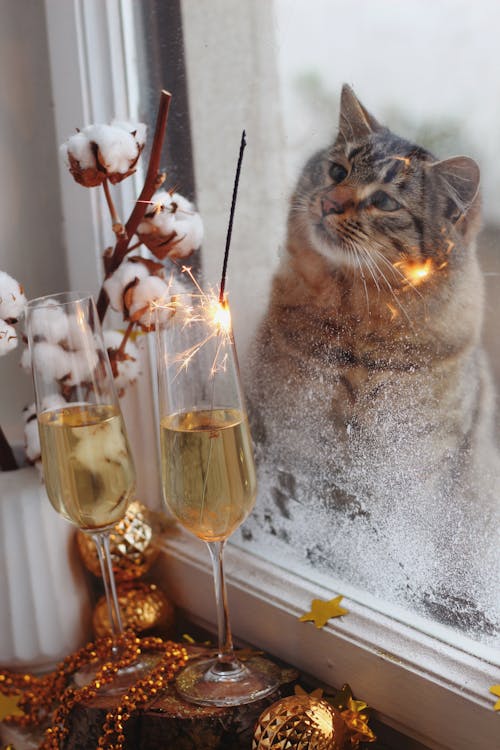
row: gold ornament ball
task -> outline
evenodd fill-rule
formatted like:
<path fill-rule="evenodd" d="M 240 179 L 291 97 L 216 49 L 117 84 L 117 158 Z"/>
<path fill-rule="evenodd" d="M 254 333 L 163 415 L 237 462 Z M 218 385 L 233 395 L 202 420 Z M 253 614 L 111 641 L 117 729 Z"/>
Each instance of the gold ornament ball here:
<path fill-rule="evenodd" d="M 338 711 L 326 701 L 306 694 L 300 694 L 281 699 L 264 710 L 258 720 L 253 736 L 252 750 L 280 750 L 284 747 L 288 750 L 341 750 L 344 745 L 345 733 L 345 725 Z"/>
<path fill-rule="evenodd" d="M 166 634 L 172 630 L 175 618 L 174 608 L 164 594 L 155 584 L 136 582 L 123 583 L 117 584 L 117 594 L 124 628 L 132 628 L 137 634 L 154 629 Z M 97 638 L 111 634 L 111 630 L 106 599 L 103 595 L 96 604 L 93 615 L 93 627 L 94 633 Z"/>
<path fill-rule="evenodd" d="M 152 544 L 154 532 L 152 525 L 150 511 L 138 501 L 132 501 L 124 517 L 114 528 L 110 535 L 110 549 L 114 573 L 117 581 L 128 581 L 137 579 L 149 571 L 159 553 L 158 549 Z M 95 544 L 91 536 L 81 531 L 77 531 L 76 537 L 80 555 L 87 569 L 97 577 L 102 577 Z"/>

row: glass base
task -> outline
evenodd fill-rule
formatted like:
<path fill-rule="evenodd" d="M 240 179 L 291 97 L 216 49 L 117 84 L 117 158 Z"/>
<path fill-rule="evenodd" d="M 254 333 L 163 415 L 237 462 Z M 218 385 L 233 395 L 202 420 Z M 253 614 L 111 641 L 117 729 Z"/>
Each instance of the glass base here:
<path fill-rule="evenodd" d="M 156 665 L 160 658 L 157 654 L 147 654 L 142 654 L 137 660 L 125 667 L 119 669 L 111 682 L 103 684 L 99 689 L 99 695 L 119 695 L 126 692 L 133 685 L 139 680 L 144 678 Z M 78 687 L 82 687 L 92 682 L 95 678 L 102 665 L 92 661 L 90 664 L 78 671 L 73 676 L 73 682 Z"/>
<path fill-rule="evenodd" d="M 243 663 L 236 660 L 228 664 L 220 663 L 217 659 L 205 660 L 190 664 L 179 673 L 176 679 L 176 688 L 179 695 L 187 701 L 201 705 L 226 706 L 235 706 L 255 702 L 274 692 L 280 685 L 281 671 L 276 665 L 269 661 L 260 657 L 252 657 Z"/>

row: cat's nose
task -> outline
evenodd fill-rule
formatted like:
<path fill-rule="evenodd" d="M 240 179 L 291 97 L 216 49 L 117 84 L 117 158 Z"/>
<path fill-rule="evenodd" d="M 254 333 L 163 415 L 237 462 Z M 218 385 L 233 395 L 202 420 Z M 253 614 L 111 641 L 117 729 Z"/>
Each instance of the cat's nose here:
<path fill-rule="evenodd" d="M 323 197 L 321 200 L 321 205 L 322 213 L 324 216 L 332 214 L 340 214 L 344 212 L 344 207 L 340 202 L 335 201 L 328 197 Z"/>
<path fill-rule="evenodd" d="M 354 206 L 355 200 L 355 195 L 353 189 L 347 186 L 337 186 L 321 197 L 321 208 L 324 216 L 331 214 L 342 214 Z"/>

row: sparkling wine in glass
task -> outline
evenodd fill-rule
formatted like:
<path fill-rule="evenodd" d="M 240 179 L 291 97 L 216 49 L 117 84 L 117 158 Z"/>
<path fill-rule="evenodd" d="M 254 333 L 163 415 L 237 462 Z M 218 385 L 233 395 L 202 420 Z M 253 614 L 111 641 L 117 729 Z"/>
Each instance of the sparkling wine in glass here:
<path fill-rule="evenodd" d="M 123 630 L 109 546 L 109 535 L 114 526 L 123 518 L 135 491 L 135 471 L 111 370 L 94 302 L 91 296 L 78 293 L 63 293 L 31 300 L 26 306 L 26 328 L 34 383 L 44 478 L 48 496 L 56 511 L 92 538 L 95 542 L 101 569 L 113 639 L 112 658 L 119 658 L 117 640 Z M 93 678 L 90 669 L 87 678 Z"/>
<path fill-rule="evenodd" d="M 177 691 L 186 699 L 199 704 L 224 706 L 243 704 L 257 700 L 274 691 L 279 683 L 279 670 L 270 661 L 257 657 L 241 662 L 234 651 L 229 619 L 223 565 L 223 551 L 226 540 L 245 519 L 254 505 L 256 496 L 256 480 L 251 438 L 243 401 L 228 304 L 205 294 L 181 294 L 155 309 L 159 395 L 162 486 L 167 506 L 186 529 L 207 543 L 213 565 L 218 623 L 218 655 L 216 659 L 198 661 L 187 666 L 177 677 Z"/>

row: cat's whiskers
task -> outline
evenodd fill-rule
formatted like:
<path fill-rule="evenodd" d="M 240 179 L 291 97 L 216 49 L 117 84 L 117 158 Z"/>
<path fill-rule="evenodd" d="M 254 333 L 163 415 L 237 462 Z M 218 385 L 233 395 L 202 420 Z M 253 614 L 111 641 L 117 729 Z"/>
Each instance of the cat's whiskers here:
<path fill-rule="evenodd" d="M 367 312 L 368 318 L 370 315 L 370 306 L 368 290 L 361 260 L 358 250 L 357 246 L 351 246 L 348 248 L 350 256 L 354 258 L 356 265 L 358 266 L 364 289 L 367 307 Z"/>
<path fill-rule="evenodd" d="M 364 264 L 368 270 L 377 290 L 378 297 L 380 298 L 381 290 L 377 274 L 378 269 L 376 265 L 370 257 L 369 254 L 364 246 L 360 245 L 358 248 L 358 255 L 360 259 L 360 265 Z"/>
<path fill-rule="evenodd" d="M 414 331 L 414 325 L 412 320 L 405 307 L 399 298 L 391 283 L 377 262 L 377 260 L 381 260 L 385 262 L 388 262 L 384 255 L 372 246 L 371 251 L 370 258 L 376 266 L 378 272 L 385 283 L 391 295 L 397 306 L 406 319 L 412 331 Z M 392 312 L 391 307 L 387 308 Z"/>
<path fill-rule="evenodd" d="M 380 273 L 382 273 L 379 263 L 384 265 L 386 273 L 390 272 L 392 276 L 392 281 L 384 274 L 384 279 L 386 283 L 396 294 L 393 283 L 397 284 L 398 290 L 400 285 L 399 281 L 407 281 L 399 269 L 395 267 L 393 263 L 387 258 L 385 252 L 377 248 L 376 244 L 372 244 L 370 251 Z"/>
<path fill-rule="evenodd" d="M 379 269 L 373 261 L 366 247 L 362 245 L 358 245 L 357 250 L 361 257 L 360 259 L 366 266 L 372 278 L 377 289 L 379 296 L 381 291 L 381 290 L 376 273 Z"/>
<path fill-rule="evenodd" d="M 376 271 L 380 271 L 377 265 L 370 256 L 370 252 L 366 246 L 368 239 L 365 232 L 363 231 L 358 222 L 351 219 L 349 219 L 341 224 L 345 240 L 353 249 L 358 267 L 365 287 L 365 293 L 368 295 L 365 277 L 363 271 L 363 267 L 366 267 L 380 295 L 381 290 Z"/>
<path fill-rule="evenodd" d="M 386 249 L 380 241 L 373 237 L 368 237 L 357 220 L 350 218 L 335 224 L 335 232 L 342 244 L 339 257 L 343 257 L 345 264 L 356 271 L 361 279 L 363 285 L 368 315 L 370 315 L 370 295 L 364 268 L 368 272 L 379 295 L 381 291 L 380 281 L 382 282 L 392 298 L 397 308 L 405 318 L 413 332 L 414 326 L 412 319 L 397 293 L 402 281 L 406 290 L 411 289 L 423 302 L 426 308 L 426 301 L 424 296 L 404 273 L 392 262 L 386 257 Z M 298 229 L 311 230 L 311 198 L 305 193 L 295 193 L 293 201 L 294 218 Z M 316 231 L 321 229 L 325 236 L 334 238 L 333 232 L 322 222 L 323 216 L 318 213 L 314 227 Z M 326 243 L 322 254 L 331 257 L 331 245 Z M 388 304 L 388 308 L 394 316 L 395 308 Z"/>

